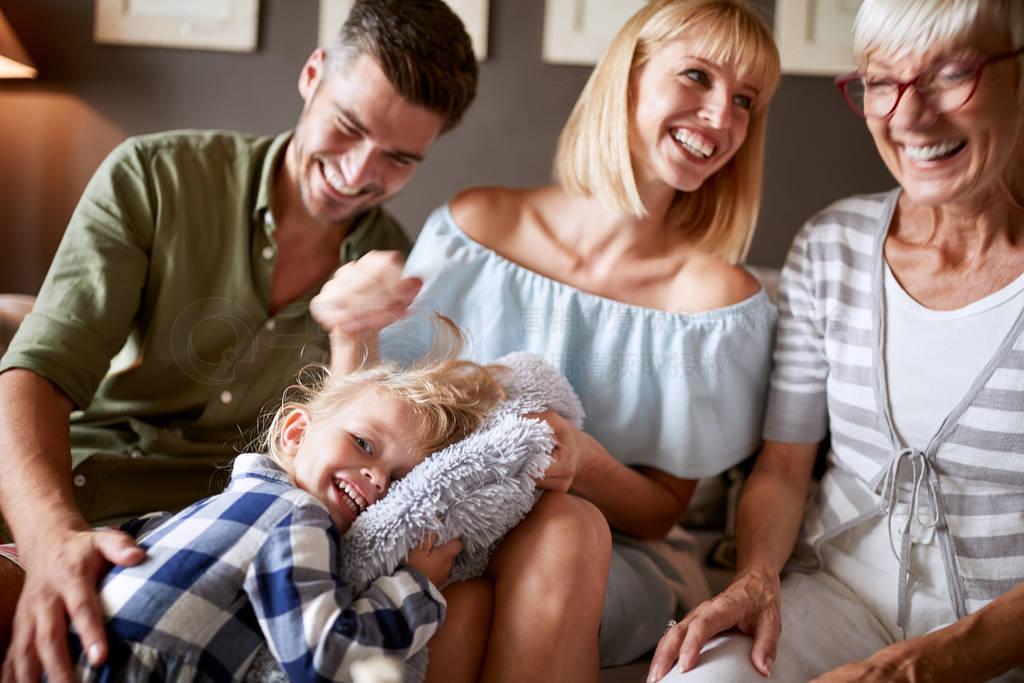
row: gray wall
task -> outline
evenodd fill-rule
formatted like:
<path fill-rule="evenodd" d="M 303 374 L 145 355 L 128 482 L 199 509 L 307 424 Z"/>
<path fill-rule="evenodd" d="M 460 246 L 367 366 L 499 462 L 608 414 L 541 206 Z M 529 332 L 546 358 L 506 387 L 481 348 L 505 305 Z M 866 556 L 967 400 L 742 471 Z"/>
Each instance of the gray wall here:
<path fill-rule="evenodd" d="M 251 54 L 103 45 L 91 41 L 93 0 L 1 0 L 0 7 L 41 69 L 41 78 L 30 82 L 0 80 L 0 291 L 35 293 L 79 195 L 98 163 L 124 136 L 173 128 L 225 128 L 270 134 L 294 125 L 301 103 L 296 87 L 297 74 L 318 35 L 316 0 L 262 0 L 258 51 Z M 540 60 L 544 0 L 490 0 L 490 55 L 482 64 L 479 97 L 460 127 L 440 140 L 409 186 L 389 204 L 413 235 L 431 209 L 463 187 L 476 184 L 536 185 L 548 182 L 552 149 L 561 126 L 589 73 L 589 68 L 545 64 Z M 770 113 L 764 200 L 760 225 L 749 260 L 755 264 L 780 266 L 793 233 L 810 214 L 844 194 L 885 189 L 894 183 L 878 159 L 864 125 L 848 111 L 828 79 L 785 76 Z M 760 0 L 769 9 L 774 0 Z"/>

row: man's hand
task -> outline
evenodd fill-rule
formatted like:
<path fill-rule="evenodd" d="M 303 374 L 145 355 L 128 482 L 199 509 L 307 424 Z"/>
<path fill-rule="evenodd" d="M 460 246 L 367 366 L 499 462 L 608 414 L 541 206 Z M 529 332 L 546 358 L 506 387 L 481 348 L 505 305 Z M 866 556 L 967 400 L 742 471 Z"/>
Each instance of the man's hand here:
<path fill-rule="evenodd" d="M 406 564 L 418 570 L 432 582 L 435 586 L 440 587 L 446 582 L 450 573 L 455 556 L 462 550 L 463 546 L 459 539 L 454 539 L 439 547 L 434 547 L 436 540 L 436 534 L 428 534 L 421 545 L 416 549 L 410 551 L 407 558 Z"/>
<path fill-rule="evenodd" d="M 767 678 L 771 673 L 781 629 L 780 589 L 779 576 L 759 571 L 744 571 L 739 573 L 726 590 L 690 611 L 684 619 L 669 630 L 659 642 L 649 670 L 648 681 L 657 681 L 667 674 L 678 660 L 680 671 L 688 671 L 694 667 L 703 646 L 718 633 L 735 628 L 754 637 L 750 658 L 754 668 Z"/>
<path fill-rule="evenodd" d="M 97 593 L 98 580 L 112 563 L 129 567 L 143 560 L 145 554 L 128 535 L 117 531 L 89 531 L 68 531 L 55 537 L 28 541 L 19 550 L 27 571 L 25 582 L 14 620 L 14 634 L 3 667 L 2 683 L 37 683 L 44 670 L 52 681 L 71 681 L 72 672 L 67 643 L 67 619 L 70 618 L 92 663 L 98 664 L 105 660 L 108 652 L 103 618 Z"/>
<path fill-rule="evenodd" d="M 371 251 L 359 259 L 342 265 L 310 303 L 311 314 L 333 339 L 337 335 L 355 340 L 367 333 L 374 333 L 405 316 L 422 283 L 418 278 L 402 278 L 403 256 L 396 251 Z"/>

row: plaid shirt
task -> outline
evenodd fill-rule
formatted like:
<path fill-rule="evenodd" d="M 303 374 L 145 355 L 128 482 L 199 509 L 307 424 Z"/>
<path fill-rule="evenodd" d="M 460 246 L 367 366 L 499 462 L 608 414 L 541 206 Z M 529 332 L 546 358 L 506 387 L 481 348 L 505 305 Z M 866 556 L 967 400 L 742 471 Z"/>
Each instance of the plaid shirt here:
<path fill-rule="evenodd" d="M 241 680 L 258 646 L 265 640 L 291 681 L 347 680 L 350 663 L 378 653 L 406 658 L 423 647 L 444 618 L 445 602 L 436 588 L 417 571 L 406 566 L 378 579 L 359 597 L 340 581 L 336 571 L 339 534 L 322 502 L 293 485 L 282 470 L 262 455 L 245 454 L 237 457 L 227 491 L 198 502 L 167 520 L 139 541 L 148 554 L 145 561 L 135 567 L 114 567 L 102 582 L 100 597 L 106 617 L 111 653 L 101 669 L 90 667 L 75 633 L 70 638 L 80 680 Z"/>

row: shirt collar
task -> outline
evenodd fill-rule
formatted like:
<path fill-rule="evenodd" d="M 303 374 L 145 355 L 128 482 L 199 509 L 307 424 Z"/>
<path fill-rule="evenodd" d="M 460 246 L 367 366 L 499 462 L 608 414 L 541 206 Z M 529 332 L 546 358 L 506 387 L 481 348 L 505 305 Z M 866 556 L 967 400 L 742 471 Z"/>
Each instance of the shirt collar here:
<path fill-rule="evenodd" d="M 288 484 L 292 483 L 286 472 L 280 466 L 265 455 L 254 453 L 245 453 L 237 456 L 234 461 L 231 478 L 233 482 L 240 479 L 252 477 Z"/>
<path fill-rule="evenodd" d="M 259 171 L 259 177 L 257 185 L 257 192 L 252 214 L 255 219 L 261 218 L 264 213 L 270 210 L 273 193 L 275 176 L 279 163 L 283 163 L 283 155 L 294 134 L 294 130 L 290 130 L 276 136 L 271 142 Z"/>

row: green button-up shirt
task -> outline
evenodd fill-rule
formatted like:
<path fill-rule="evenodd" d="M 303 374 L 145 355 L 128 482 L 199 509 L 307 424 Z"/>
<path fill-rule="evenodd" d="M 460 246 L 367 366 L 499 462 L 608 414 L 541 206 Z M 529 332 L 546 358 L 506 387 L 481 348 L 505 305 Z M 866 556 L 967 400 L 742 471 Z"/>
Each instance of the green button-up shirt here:
<path fill-rule="evenodd" d="M 254 432 L 258 416 L 276 403 L 303 365 L 326 361 L 326 336 L 309 314 L 308 304 L 322 282 L 274 315 L 269 313 L 276 252 L 271 201 L 274 175 L 292 133 L 260 138 L 235 133 L 185 131 L 132 138 L 115 149 L 94 175 L 74 213 L 35 304 L 0 363 L 0 371 L 16 367 L 29 369 L 56 383 L 75 403 L 71 429 L 75 492 L 84 514 L 92 521 L 123 517 L 154 509 L 179 507 L 218 489 L 211 476 L 241 448 L 260 436 Z M 409 242 L 394 218 L 379 208 L 361 217 L 341 246 L 341 264 L 374 249 L 408 250 Z"/>

